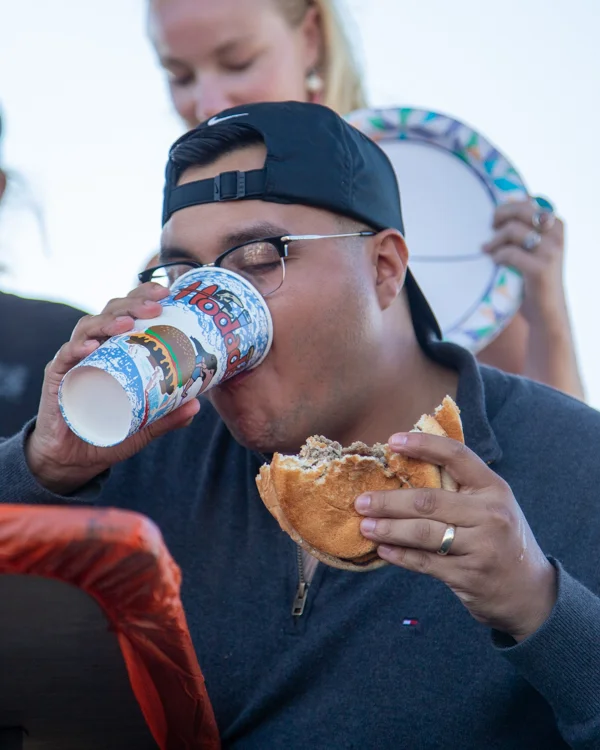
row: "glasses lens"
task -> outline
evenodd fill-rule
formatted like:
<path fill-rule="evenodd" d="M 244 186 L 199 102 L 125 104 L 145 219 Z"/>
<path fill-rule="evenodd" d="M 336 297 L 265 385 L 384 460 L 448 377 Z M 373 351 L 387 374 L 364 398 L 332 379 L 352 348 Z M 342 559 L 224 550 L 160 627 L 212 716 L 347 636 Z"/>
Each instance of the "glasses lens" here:
<path fill-rule="evenodd" d="M 244 277 L 264 296 L 272 293 L 278 289 L 283 282 L 284 274 L 284 263 L 278 252 L 277 248 L 272 243 L 260 241 L 249 243 L 235 250 L 223 259 L 222 267 L 232 271 Z"/>
<path fill-rule="evenodd" d="M 172 286 L 172 284 L 184 274 L 197 266 L 185 263 L 178 263 L 178 264 L 156 267 L 153 271 L 151 279 L 152 282 L 160 284 L 168 288 Z"/>

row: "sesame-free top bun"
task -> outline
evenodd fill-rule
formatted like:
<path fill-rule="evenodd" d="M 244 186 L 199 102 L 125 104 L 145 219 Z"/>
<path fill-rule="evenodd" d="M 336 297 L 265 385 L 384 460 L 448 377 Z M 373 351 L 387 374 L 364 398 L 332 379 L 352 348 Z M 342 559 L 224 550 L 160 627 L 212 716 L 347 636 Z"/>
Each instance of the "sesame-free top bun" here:
<path fill-rule="evenodd" d="M 387 445 L 377 444 L 372 447 L 357 442 L 344 449 L 340 444 L 319 436 L 309 438 L 297 456 L 287 456 L 275 453 L 270 465 L 263 465 L 256 481 L 263 502 L 282 528 L 299 545 L 322 562 L 341 569 L 359 571 L 372 570 L 386 564 L 377 554 L 377 544 L 363 537 L 359 530 L 361 517 L 354 508 L 354 501 L 359 494 L 371 491 L 407 488 L 442 487 L 442 473 L 439 467 L 394 453 Z M 460 423 L 459 410 L 448 396 L 442 406 L 448 424 L 456 434 Z M 435 417 L 422 417 L 415 430 L 447 436 Z"/>

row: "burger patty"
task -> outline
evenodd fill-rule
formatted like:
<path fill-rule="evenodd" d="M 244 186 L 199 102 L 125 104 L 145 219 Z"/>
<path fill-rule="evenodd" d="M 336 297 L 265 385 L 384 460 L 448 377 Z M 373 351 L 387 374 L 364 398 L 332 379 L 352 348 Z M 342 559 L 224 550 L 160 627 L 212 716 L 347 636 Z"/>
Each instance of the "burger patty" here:
<path fill-rule="evenodd" d="M 309 438 L 300 451 L 299 456 L 300 463 L 303 469 L 308 470 L 323 463 L 327 463 L 337 460 L 343 460 L 346 456 L 355 455 L 362 457 L 375 459 L 381 463 L 384 468 L 388 469 L 385 453 L 385 445 L 378 443 L 371 447 L 362 442 L 355 442 L 344 449 L 340 443 L 321 436 L 314 436 Z"/>

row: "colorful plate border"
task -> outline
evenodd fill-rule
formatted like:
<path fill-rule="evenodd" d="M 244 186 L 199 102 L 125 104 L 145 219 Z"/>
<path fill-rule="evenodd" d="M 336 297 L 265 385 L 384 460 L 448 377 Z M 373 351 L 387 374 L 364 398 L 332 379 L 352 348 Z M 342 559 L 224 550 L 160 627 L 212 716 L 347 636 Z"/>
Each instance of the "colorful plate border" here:
<path fill-rule="evenodd" d="M 528 193 L 523 180 L 515 168 L 503 154 L 483 136 L 465 123 L 435 111 L 409 107 L 391 107 L 359 110 L 346 115 L 346 120 L 356 127 L 377 143 L 395 140 L 409 140 L 427 143 L 451 153 L 468 165 L 483 182 L 496 206 L 509 202 L 527 199 Z M 499 265 L 493 274 L 490 283 L 479 304 L 465 312 L 461 320 L 443 333 L 445 339 L 461 345 L 474 353 L 481 351 L 502 331 L 519 309 L 523 295 L 523 279 L 515 269 Z"/>

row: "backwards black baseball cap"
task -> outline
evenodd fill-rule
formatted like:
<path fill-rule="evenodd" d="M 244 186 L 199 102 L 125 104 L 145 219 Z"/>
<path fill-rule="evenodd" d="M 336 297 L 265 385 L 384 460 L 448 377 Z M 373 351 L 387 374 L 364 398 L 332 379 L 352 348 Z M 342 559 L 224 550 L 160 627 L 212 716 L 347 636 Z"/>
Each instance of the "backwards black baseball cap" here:
<path fill-rule="evenodd" d="M 204 122 L 177 140 L 171 148 L 166 173 L 162 221 L 164 225 L 173 213 L 189 206 L 215 202 L 250 199 L 285 204 L 297 204 L 321 208 L 361 222 L 379 231 L 394 227 L 404 235 L 404 229 L 398 185 L 394 170 L 386 154 L 371 140 L 327 107 L 310 103 L 286 102 L 252 104 L 228 109 Z M 244 172 L 225 172 L 213 178 L 177 185 L 181 173 L 172 157 L 181 144 L 201 140 L 233 124 L 255 131 L 266 144 L 267 157 L 263 168 Z M 435 316 L 409 269 L 405 281 L 415 331 L 422 342 L 433 334 L 441 339 L 441 333 Z"/>

